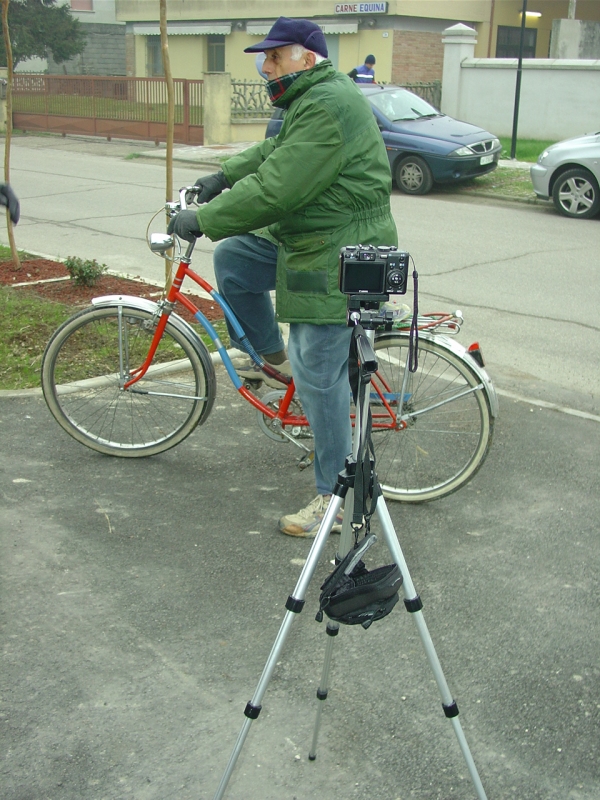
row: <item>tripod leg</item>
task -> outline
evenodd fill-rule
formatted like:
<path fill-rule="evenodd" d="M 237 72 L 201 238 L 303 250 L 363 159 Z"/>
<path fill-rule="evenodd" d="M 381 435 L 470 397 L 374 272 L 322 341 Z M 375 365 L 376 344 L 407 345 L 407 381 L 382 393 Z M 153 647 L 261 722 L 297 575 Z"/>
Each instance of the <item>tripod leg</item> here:
<path fill-rule="evenodd" d="M 406 609 L 411 613 L 414 620 L 440 693 L 445 716 L 450 719 L 461 750 L 477 793 L 479 800 L 488 800 L 458 717 L 458 707 L 450 692 L 424 618 L 422 612 L 422 602 L 415 589 L 386 505 L 384 499 L 380 495 L 377 505 L 376 512 L 382 526 L 386 542 L 394 561 L 398 565 L 403 577 L 403 589 L 405 597 L 404 601 Z"/>
<path fill-rule="evenodd" d="M 318 703 L 312 742 L 309 754 L 309 760 L 314 761 L 316 758 L 316 750 L 323 707 L 323 702 L 327 699 L 328 693 L 328 685 L 334 640 L 339 631 L 339 625 L 335 623 L 329 622 L 326 627 L 326 631 L 328 638 L 326 646 L 324 662 L 319 687 L 317 690 L 317 697 Z"/>
<path fill-rule="evenodd" d="M 261 703 L 282 650 L 294 617 L 301 612 L 304 605 L 306 592 L 323 551 L 346 492 L 347 488 L 338 484 L 331 499 L 293 593 L 286 601 L 286 613 L 252 700 L 248 702 L 244 711 L 245 720 L 214 798 L 218 800 L 222 798 L 250 728 L 250 723 L 260 715 Z"/>
<path fill-rule="evenodd" d="M 323 701 L 327 699 L 328 694 L 329 678 L 334 640 L 339 631 L 339 624 L 328 622 L 326 629 L 328 639 L 326 645 L 324 662 L 320 682 L 316 694 L 318 702 L 312 741 L 309 753 L 309 760 L 316 760 L 316 750 L 323 708 Z M 349 487 L 345 501 L 345 508 L 347 512 L 344 517 L 338 550 L 335 557 L 339 562 L 351 549 L 354 537 L 351 525 L 351 511 L 353 507 L 354 497 L 354 490 Z"/>

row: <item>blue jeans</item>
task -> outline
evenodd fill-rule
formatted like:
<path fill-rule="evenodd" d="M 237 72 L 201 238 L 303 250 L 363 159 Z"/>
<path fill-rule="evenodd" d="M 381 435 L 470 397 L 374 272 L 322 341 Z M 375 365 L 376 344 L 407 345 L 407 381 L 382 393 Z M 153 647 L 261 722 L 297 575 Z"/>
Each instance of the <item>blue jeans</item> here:
<path fill-rule="evenodd" d="M 297 391 L 314 434 L 316 487 L 319 494 L 330 494 L 336 484 L 338 473 L 343 469 L 346 456 L 352 452 L 352 432 L 350 420 L 350 390 L 348 376 L 348 357 L 352 330 L 344 325 L 318 325 L 306 323 L 291 323 L 288 352 Z M 233 309 L 255 350 L 263 355 L 283 350 L 284 345 L 269 294 L 275 288 L 276 276 L 277 246 L 252 234 L 244 234 L 221 241 L 214 251 L 214 268 L 219 291 Z M 229 329 L 233 344 L 240 344 L 234 333 Z"/>

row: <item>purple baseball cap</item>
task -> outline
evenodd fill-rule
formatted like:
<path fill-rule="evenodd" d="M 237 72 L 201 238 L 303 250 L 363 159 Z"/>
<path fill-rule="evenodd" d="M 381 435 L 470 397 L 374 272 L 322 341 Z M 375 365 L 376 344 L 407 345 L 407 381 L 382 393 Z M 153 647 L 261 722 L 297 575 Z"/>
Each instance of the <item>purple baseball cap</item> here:
<path fill-rule="evenodd" d="M 318 25 L 308 20 L 302 19 L 293 19 L 281 16 L 273 25 L 265 40 L 244 50 L 247 53 L 263 52 L 267 50 L 294 44 L 299 44 L 309 50 L 313 51 L 326 58 L 328 57 L 328 52 L 324 34 Z"/>

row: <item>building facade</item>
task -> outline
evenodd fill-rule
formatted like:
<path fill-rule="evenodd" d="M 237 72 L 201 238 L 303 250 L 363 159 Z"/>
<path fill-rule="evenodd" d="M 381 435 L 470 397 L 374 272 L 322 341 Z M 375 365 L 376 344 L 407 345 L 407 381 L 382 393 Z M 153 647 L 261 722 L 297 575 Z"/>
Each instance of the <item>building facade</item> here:
<path fill-rule="evenodd" d="M 286 0 L 285 16 L 310 18 L 323 28 L 333 66 L 345 72 L 362 63 L 368 53 L 376 57 L 375 73 L 377 82 L 409 83 L 441 80 L 443 60 L 442 31 L 461 21 L 477 31 L 476 57 L 515 58 L 519 50 L 523 0 L 391 0 L 387 2 L 336 3 L 329 0 Z M 168 0 L 167 7 L 170 61 L 174 77 L 195 79 L 207 72 L 228 72 L 236 80 L 256 80 L 258 75 L 253 57 L 243 53 L 243 49 L 264 36 L 282 11 L 282 3 L 275 0 Z M 125 24 L 127 75 L 139 77 L 157 76 L 162 73 L 158 0 L 116 0 L 116 20 Z M 528 0 L 523 53 L 524 57 L 548 58 L 550 53 L 553 22 L 574 13 L 578 20 L 600 22 L 600 0 Z"/>

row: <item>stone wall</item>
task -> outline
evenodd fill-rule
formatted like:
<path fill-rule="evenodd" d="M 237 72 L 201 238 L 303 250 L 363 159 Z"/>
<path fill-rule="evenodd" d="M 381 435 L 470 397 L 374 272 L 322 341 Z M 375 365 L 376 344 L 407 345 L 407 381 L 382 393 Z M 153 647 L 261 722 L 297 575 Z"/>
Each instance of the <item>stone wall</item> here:
<path fill-rule="evenodd" d="M 596 98 L 600 97 L 600 59 L 529 59 L 523 59 L 518 122 L 518 137 L 556 141 L 599 130 L 598 105 Z M 499 136 L 507 137 L 512 135 L 518 59 L 481 59 L 473 57 L 477 32 L 467 26 L 459 24 L 444 30 L 445 53 L 442 92 L 442 111 L 450 116 L 475 124 Z"/>

